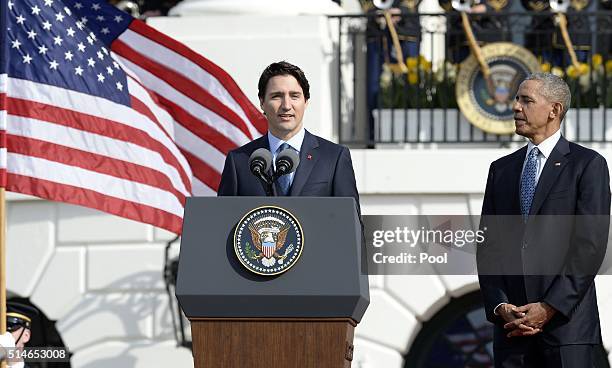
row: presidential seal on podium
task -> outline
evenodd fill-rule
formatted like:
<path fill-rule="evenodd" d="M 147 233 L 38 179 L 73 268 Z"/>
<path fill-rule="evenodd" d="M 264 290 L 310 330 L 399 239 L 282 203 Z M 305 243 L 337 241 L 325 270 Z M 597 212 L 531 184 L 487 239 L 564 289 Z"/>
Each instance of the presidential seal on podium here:
<path fill-rule="evenodd" d="M 484 76 L 478 61 L 474 55 L 470 56 L 461 64 L 456 83 L 456 94 L 458 106 L 468 121 L 485 132 L 496 134 L 511 134 L 515 130 L 512 106 L 519 85 L 529 74 L 540 71 L 540 65 L 536 57 L 528 50 L 518 45 L 504 42 L 498 42 L 489 44 L 481 48 L 482 56 L 488 65 L 490 74 L 488 79 Z"/>
<path fill-rule="evenodd" d="M 285 209 L 273 206 L 264 206 L 252 210 L 245 215 L 237 225 L 234 235 L 234 249 L 237 257 L 244 267 L 254 273 L 269 276 L 281 274 L 290 269 L 299 259 L 303 249 L 304 240 L 301 226 L 296 217 Z"/>

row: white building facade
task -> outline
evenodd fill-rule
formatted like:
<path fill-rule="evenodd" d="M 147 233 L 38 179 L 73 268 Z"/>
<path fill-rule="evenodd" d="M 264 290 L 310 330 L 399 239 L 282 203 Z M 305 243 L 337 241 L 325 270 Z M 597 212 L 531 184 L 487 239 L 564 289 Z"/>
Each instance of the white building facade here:
<path fill-rule="evenodd" d="M 153 227 L 85 208 L 8 194 L 7 276 L 9 296 L 27 298 L 50 319 L 56 321 L 56 328 L 72 355 L 72 367 L 192 367 L 191 351 L 176 346 L 163 275 L 165 245 L 175 235 Z M 271 62 L 286 60 L 303 68 L 311 84 L 311 100 L 305 116 L 305 127 L 314 133 L 332 140 L 338 139 L 335 119 L 337 111 L 337 22 L 323 15 L 342 11 L 322 0 L 319 9 L 309 8 L 300 14 L 298 2 L 266 1 L 247 9 L 249 2 L 222 1 L 229 10 L 238 3 L 242 3 L 242 14 L 226 13 L 219 1 L 188 1 L 177 10 L 182 16 L 150 19 L 151 26 L 185 43 L 222 67 L 233 77 L 253 103 L 257 105 L 257 81 L 262 70 Z M 490 145 L 448 147 L 430 144 L 422 145 L 380 147 L 374 150 L 351 150 L 363 214 L 412 214 L 479 215 L 489 163 L 519 147 L 500 148 Z M 421 276 L 374 276 L 370 278 L 371 305 L 356 330 L 354 368 L 400 368 L 423 327 L 451 302 L 478 290 L 477 277 L 425 275 Z M 597 279 L 604 345 L 607 351 L 612 351 L 612 277 L 600 275 Z M 612 163 L 612 145 L 593 146 Z M 431 11 L 432 1 L 424 4 Z"/>

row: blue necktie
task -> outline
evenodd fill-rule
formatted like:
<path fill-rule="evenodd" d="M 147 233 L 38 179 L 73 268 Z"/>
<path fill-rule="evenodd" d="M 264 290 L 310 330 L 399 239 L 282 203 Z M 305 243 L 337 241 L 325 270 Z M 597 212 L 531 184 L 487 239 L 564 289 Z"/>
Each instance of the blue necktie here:
<path fill-rule="evenodd" d="M 291 187 L 291 174 L 287 174 L 279 177 L 277 181 L 279 185 L 280 193 L 278 194 L 285 196 L 287 196 L 289 192 L 289 188 Z M 276 156 L 277 158 L 279 153 L 286 149 L 290 149 L 291 147 L 288 143 L 283 143 L 276 151 Z"/>
<path fill-rule="evenodd" d="M 537 183 L 536 181 L 538 161 L 539 149 L 535 146 L 528 155 L 521 179 L 520 196 L 520 202 L 521 212 L 525 221 L 527 220 L 529 214 Z"/>

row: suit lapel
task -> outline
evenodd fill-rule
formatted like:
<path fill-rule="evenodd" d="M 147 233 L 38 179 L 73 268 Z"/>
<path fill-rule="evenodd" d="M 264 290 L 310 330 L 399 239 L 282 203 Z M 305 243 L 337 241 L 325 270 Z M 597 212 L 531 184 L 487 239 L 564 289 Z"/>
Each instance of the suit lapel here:
<path fill-rule="evenodd" d="M 254 145 L 252 146 L 252 150 L 248 152 L 247 163 L 250 158 L 251 154 L 258 149 L 263 148 L 267 149 L 265 150 L 270 150 L 269 142 L 267 133 L 266 133 L 261 136 L 253 141 Z M 271 163 L 268 173 L 271 174 L 273 170 L 273 167 Z"/>
<path fill-rule="evenodd" d="M 502 182 L 506 183 L 509 187 L 507 192 L 510 193 L 511 199 L 509 211 L 509 214 L 520 214 L 520 184 L 523 164 L 526 153 L 526 147 L 525 147 L 517 151 L 517 156 L 511 165 L 509 165 L 504 173 L 504 178 L 503 176 Z"/>
<path fill-rule="evenodd" d="M 264 134 L 258 138 L 253 141 L 254 145 L 252 146 L 252 150 L 247 154 L 251 154 L 258 149 L 263 148 L 267 149 L 265 150 L 270 150 L 270 148 L 267 134 Z"/>
<path fill-rule="evenodd" d="M 567 155 L 570 151 L 568 141 L 563 137 L 561 137 L 548 158 L 543 169 L 538 182 L 530 210 L 530 215 L 537 214 L 553 185 L 556 181 L 560 173 L 562 172 L 568 161 Z"/>
<path fill-rule="evenodd" d="M 264 134 L 255 140 L 255 145 L 253 151 L 254 151 L 260 148 L 265 148 L 269 150 L 270 148 L 269 144 L 268 135 L 266 132 L 265 134 Z"/>
<path fill-rule="evenodd" d="M 307 131 L 305 131 L 304 141 L 302 142 L 302 146 L 300 150 L 300 161 L 290 189 L 290 196 L 299 196 L 313 169 L 319 159 L 319 155 L 317 154 L 316 150 L 319 145 L 316 137 Z"/>
<path fill-rule="evenodd" d="M 249 158 L 247 158 L 247 160 L 249 159 L 251 154 L 258 149 L 263 148 L 270 150 L 269 142 L 267 132 L 252 142 L 254 143 L 254 144 L 251 151 L 249 153 Z"/>

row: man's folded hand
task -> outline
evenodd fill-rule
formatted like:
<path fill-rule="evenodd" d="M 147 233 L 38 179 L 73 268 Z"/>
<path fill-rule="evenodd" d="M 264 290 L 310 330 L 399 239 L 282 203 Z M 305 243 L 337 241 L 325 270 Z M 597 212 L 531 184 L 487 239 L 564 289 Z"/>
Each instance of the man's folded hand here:
<path fill-rule="evenodd" d="M 512 330 L 508 333 L 508 337 L 524 336 L 528 336 L 536 334 L 542 331 L 543 326 L 553 317 L 556 312 L 556 310 L 547 304 L 542 302 L 532 303 L 523 306 L 517 307 L 513 311 L 524 314 L 524 316 L 507 322 L 504 326 L 505 329 Z"/>

